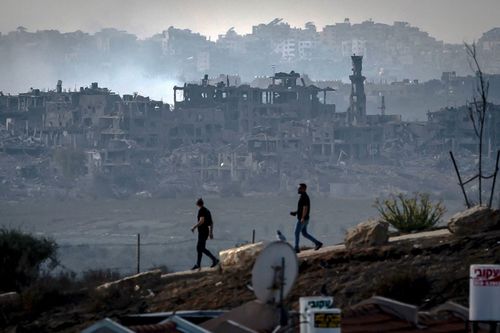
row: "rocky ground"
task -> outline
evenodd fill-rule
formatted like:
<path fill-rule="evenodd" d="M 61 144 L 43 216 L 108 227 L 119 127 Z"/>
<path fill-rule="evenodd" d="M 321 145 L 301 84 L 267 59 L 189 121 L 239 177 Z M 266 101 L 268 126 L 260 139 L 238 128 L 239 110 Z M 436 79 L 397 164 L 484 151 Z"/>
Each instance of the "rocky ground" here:
<path fill-rule="evenodd" d="M 291 308 L 297 309 L 299 297 L 318 295 L 323 290 L 334 296 L 337 306 L 345 308 L 373 295 L 381 295 L 416 305 L 426 309 L 450 300 L 468 306 L 468 272 L 470 264 L 500 264 L 500 230 L 476 235 L 459 237 L 449 234 L 438 233 L 431 237 L 396 240 L 379 247 L 346 250 L 340 247 L 330 250 L 317 252 L 309 251 L 301 255 L 298 280 L 286 301 Z M 162 276 L 155 273 L 139 282 L 135 281 L 99 291 L 92 289 L 60 292 L 61 286 L 46 298 L 43 306 L 38 305 L 44 298 L 33 294 L 30 304 L 28 295 L 23 297 L 22 306 L 8 309 L 2 308 L 0 322 L 7 332 L 75 332 L 104 317 L 118 317 L 125 314 L 162 311 L 173 311 L 195 309 L 230 309 L 255 298 L 247 286 L 251 279 L 251 265 L 237 269 L 211 270 L 193 274 L 182 274 Z"/>

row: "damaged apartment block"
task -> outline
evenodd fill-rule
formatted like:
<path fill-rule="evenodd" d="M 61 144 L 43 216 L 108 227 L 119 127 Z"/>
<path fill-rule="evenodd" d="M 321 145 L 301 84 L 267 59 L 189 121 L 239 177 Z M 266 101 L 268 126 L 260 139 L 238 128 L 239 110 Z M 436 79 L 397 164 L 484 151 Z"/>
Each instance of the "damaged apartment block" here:
<path fill-rule="evenodd" d="M 437 154 L 458 148 L 471 149 L 474 143 L 465 108 L 449 108 L 429 113 L 427 122 L 403 121 L 400 114 L 387 114 L 385 96 L 381 95 L 380 108 L 368 111 L 365 80 L 362 71 L 363 56 L 353 55 L 349 105 L 346 109 L 338 111 L 334 103 L 339 97 L 335 89 L 324 83 L 310 81 L 307 77 L 293 71 L 289 73 L 279 72 L 268 78 L 260 78 L 258 87 L 240 83 L 238 77 L 221 75 L 215 78 L 205 75 L 200 81 L 173 87 L 174 101 L 173 106 L 135 93 L 120 96 L 94 82 L 88 87 L 73 91 L 64 89 L 62 82 L 58 81 L 54 90 L 44 92 L 37 89 L 15 96 L 0 94 L 0 121 L 2 125 L 1 150 L 12 155 L 17 152 L 39 154 L 61 146 L 86 152 L 88 173 L 124 171 L 161 157 L 172 168 L 186 173 L 182 181 L 168 180 L 187 188 L 186 182 L 200 182 L 210 188 L 210 183 L 251 181 L 257 177 L 284 188 L 295 177 L 306 177 L 317 183 L 330 183 L 332 176 L 331 170 L 342 167 L 346 162 L 365 161 L 400 160 L 402 156 L 419 156 L 423 154 Z M 492 154 L 500 147 L 500 109 L 492 105 L 487 130 L 488 151 Z"/>

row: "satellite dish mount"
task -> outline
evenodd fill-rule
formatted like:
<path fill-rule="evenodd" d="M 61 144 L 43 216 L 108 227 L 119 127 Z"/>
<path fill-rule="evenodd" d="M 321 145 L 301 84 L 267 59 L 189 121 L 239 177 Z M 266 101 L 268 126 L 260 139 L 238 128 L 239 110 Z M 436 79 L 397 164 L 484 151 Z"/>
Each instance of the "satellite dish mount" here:
<path fill-rule="evenodd" d="M 290 291 L 297 276 L 298 272 L 298 263 L 296 253 L 288 243 L 277 241 L 268 244 L 262 251 L 257 259 L 252 271 L 252 284 L 254 288 L 254 292 L 258 300 L 264 303 L 276 304 L 280 310 L 280 325 L 285 326 L 288 322 L 288 314 L 284 305 L 284 299 Z"/>

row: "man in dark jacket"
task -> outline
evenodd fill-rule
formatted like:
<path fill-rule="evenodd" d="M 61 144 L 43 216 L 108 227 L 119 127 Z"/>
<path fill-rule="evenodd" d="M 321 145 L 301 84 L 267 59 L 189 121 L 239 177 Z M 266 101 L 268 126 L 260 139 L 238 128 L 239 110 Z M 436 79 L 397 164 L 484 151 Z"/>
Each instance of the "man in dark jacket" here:
<path fill-rule="evenodd" d="M 298 203 L 297 210 L 289 213 L 293 216 L 297 216 L 297 222 L 295 230 L 295 250 L 298 254 L 300 251 L 299 244 L 300 234 L 302 233 L 303 236 L 311 241 L 315 244 L 315 250 L 318 250 L 324 245 L 307 232 L 307 226 L 309 222 L 311 207 L 310 200 L 308 195 L 306 192 L 308 186 L 304 183 L 299 184 L 298 193 L 300 196 Z"/>
<path fill-rule="evenodd" d="M 199 269 L 201 266 L 201 260 L 203 254 L 207 255 L 212 261 L 211 267 L 215 267 L 219 262 L 219 261 L 210 251 L 206 249 L 206 242 L 208 238 L 213 239 L 213 222 L 211 214 L 209 210 L 205 207 L 202 199 L 201 198 L 197 200 L 196 204 L 199 209 L 197 216 L 197 224 L 192 227 L 191 230 L 193 233 L 195 229 L 198 229 L 197 256 L 197 261 L 195 265 L 192 270 Z"/>

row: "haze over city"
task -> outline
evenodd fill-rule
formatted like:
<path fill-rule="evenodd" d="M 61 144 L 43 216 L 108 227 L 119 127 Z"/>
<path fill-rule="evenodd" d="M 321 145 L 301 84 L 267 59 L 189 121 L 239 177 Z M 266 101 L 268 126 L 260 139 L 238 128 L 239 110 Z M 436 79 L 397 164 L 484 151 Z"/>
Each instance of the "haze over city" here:
<path fill-rule="evenodd" d="M 292 332 L 311 333 L 397 332 L 470 333 L 497 332 L 500 319 L 500 93 L 500 0 L 47 0 L 0 0 L 0 332 L 151 332 L 174 333 Z"/>
<path fill-rule="evenodd" d="M 134 33 L 141 38 L 147 38 L 171 26 L 190 29 L 208 36 L 213 40 L 233 26 L 239 34 L 250 33 L 252 25 L 261 22 L 268 22 L 277 17 L 281 17 L 293 26 L 303 26 L 304 22 L 313 21 L 318 27 L 343 21 L 347 17 L 356 22 L 372 19 L 377 22 L 392 24 L 395 21 L 406 21 L 428 32 L 437 39 L 452 43 L 470 42 L 479 38 L 483 32 L 498 24 L 498 12 L 500 12 L 500 3 L 496 0 L 459 1 L 455 0 L 312 0 L 276 0 L 271 2 L 263 0 L 242 1 L 218 0 L 202 3 L 196 0 L 185 0 L 181 2 L 169 0 L 90 0 L 86 1 L 68 0 L 1 0 L 2 10 L 0 14 L 0 31 L 5 32 L 13 30 L 21 24 L 31 30 L 56 29 L 66 32 L 78 30 L 92 32 L 111 27 Z"/>

